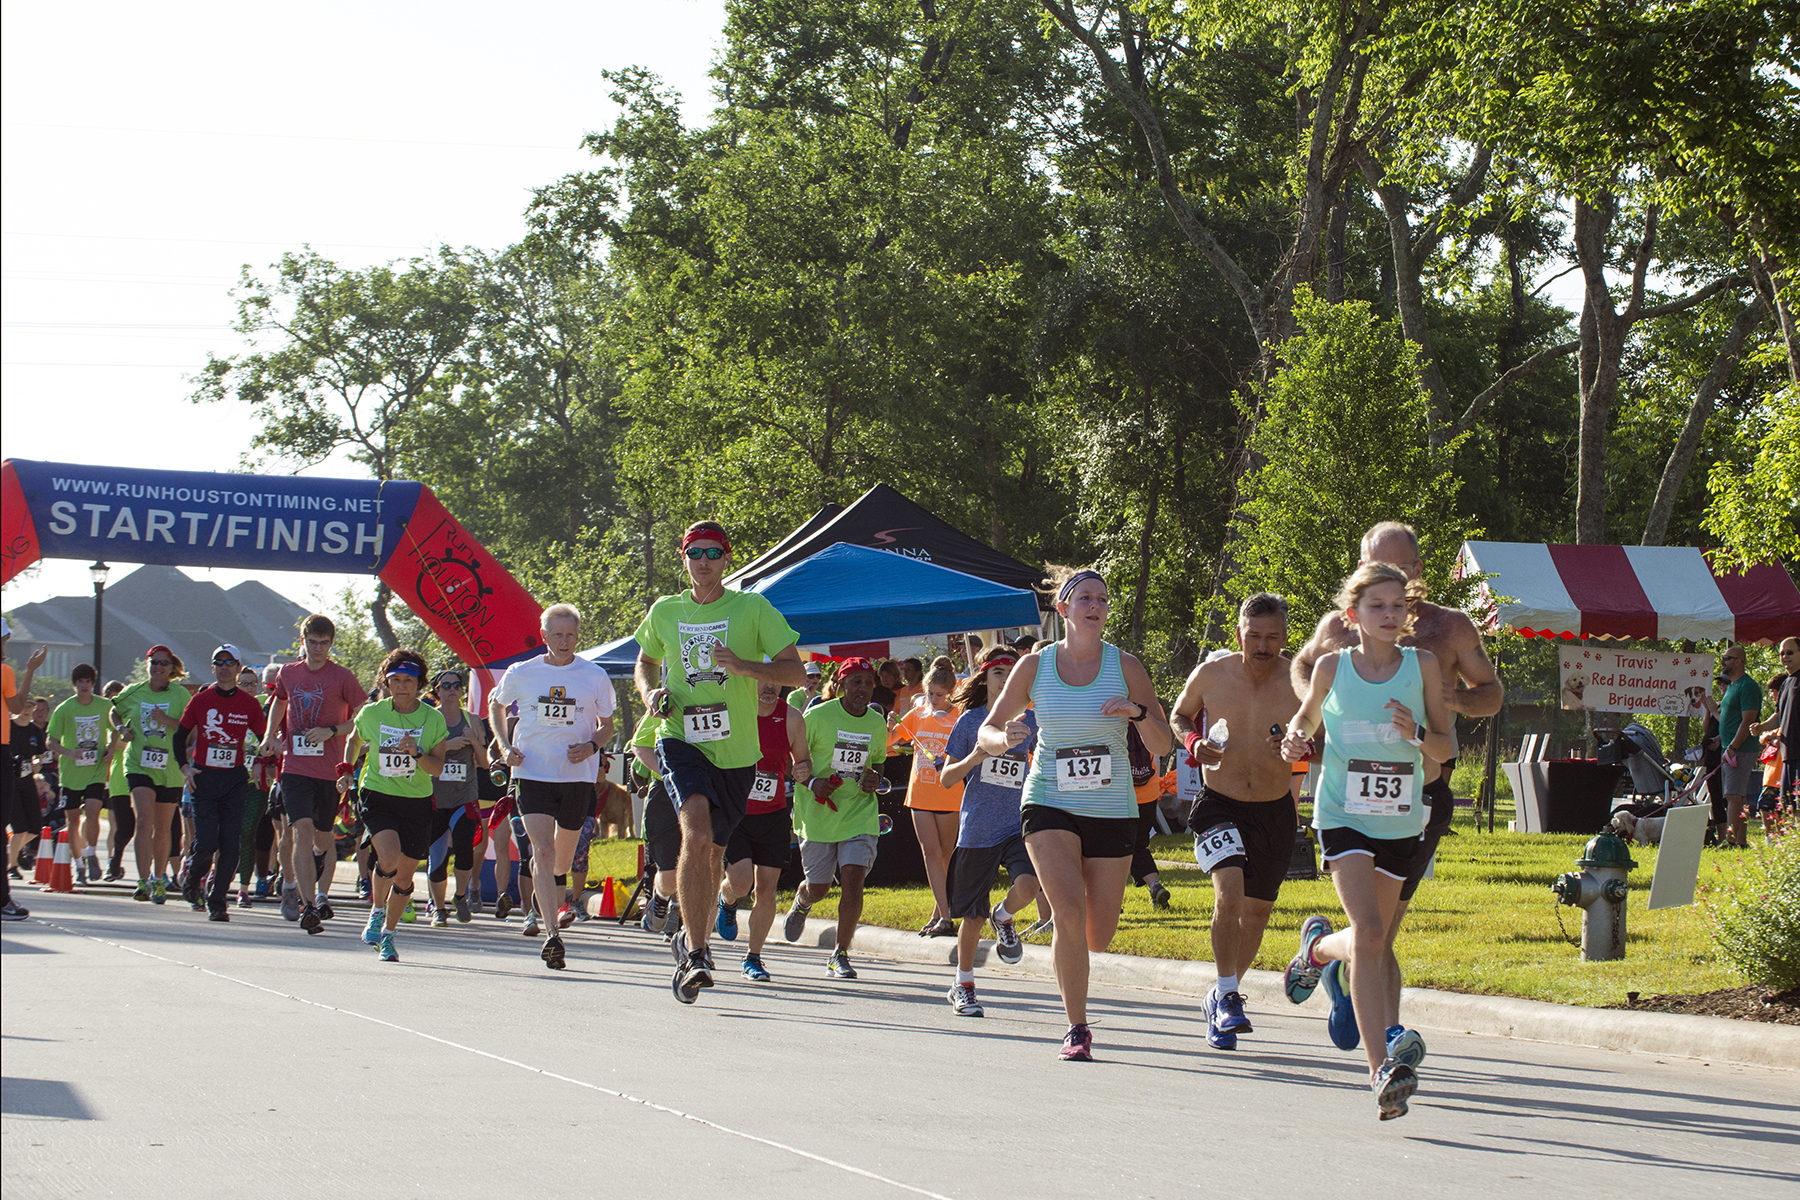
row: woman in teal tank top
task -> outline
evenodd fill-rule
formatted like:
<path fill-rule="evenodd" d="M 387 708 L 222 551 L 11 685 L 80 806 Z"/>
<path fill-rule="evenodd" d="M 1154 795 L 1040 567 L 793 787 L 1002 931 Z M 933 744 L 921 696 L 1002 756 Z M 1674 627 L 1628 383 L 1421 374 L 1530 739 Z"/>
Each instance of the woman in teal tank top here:
<path fill-rule="evenodd" d="M 1144 743 L 1154 754 L 1167 754 L 1173 739 L 1142 663 L 1101 639 L 1109 607 L 1105 580 L 1094 570 L 1070 573 L 1058 586 L 1055 606 L 1066 628 L 1062 640 L 1020 659 L 979 731 L 978 745 L 986 755 L 1001 756 L 1028 738 L 1033 730 L 1020 719 L 1030 704 L 1037 723 L 1038 746 L 1022 794 L 1021 822 L 1028 854 L 1055 914 L 1052 949 L 1057 979 L 1070 1026 L 1060 1053 L 1065 1060 L 1092 1060 L 1086 1009 L 1090 950 L 1105 950 L 1116 929 L 1136 833 L 1137 810 L 1126 743 L 1126 728 L 1135 722 Z"/>
<path fill-rule="evenodd" d="M 1282 749 L 1289 762 L 1307 757 L 1311 735 L 1322 723 L 1326 734 L 1313 821 L 1349 926 L 1335 933 L 1324 915 L 1310 915 L 1302 925 L 1301 947 L 1283 976 L 1289 1000 L 1304 1003 L 1328 969 L 1335 1010 L 1353 1004 L 1354 1024 L 1366 1050 L 1381 1120 L 1402 1116 L 1417 1085 L 1415 1067 L 1425 1054 L 1418 1033 L 1402 1028 L 1387 980 L 1387 934 L 1425 822 L 1423 755 L 1441 763 L 1455 760 L 1457 748 L 1437 659 L 1429 651 L 1395 644 L 1411 628 L 1414 606 L 1424 590 L 1389 563 L 1365 563 L 1346 580 L 1336 601 L 1359 636 L 1359 646 L 1319 659 L 1300 709 L 1290 721 Z M 1347 969 L 1350 988 L 1341 987 Z"/>

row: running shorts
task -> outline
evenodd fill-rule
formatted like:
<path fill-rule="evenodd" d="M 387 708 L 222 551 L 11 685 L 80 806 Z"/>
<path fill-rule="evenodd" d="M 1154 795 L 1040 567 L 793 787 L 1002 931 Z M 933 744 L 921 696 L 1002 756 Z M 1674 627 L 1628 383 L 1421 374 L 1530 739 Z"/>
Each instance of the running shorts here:
<path fill-rule="evenodd" d="M 1188 823 L 1195 836 L 1195 859 L 1202 869 L 1210 872 L 1235 867 L 1243 871 L 1245 896 L 1269 902 L 1276 900 L 1289 868 L 1297 825 L 1297 812 L 1290 794 L 1285 791 L 1271 801 L 1258 803 L 1238 801 L 1210 787 L 1203 787 L 1189 812 Z"/>
<path fill-rule="evenodd" d="M 290 822 L 311 821 L 317 831 L 334 827 L 339 805 L 339 794 L 334 781 L 284 772 L 279 778 L 279 790 L 283 811 Z M 375 793 L 365 792 L 365 796 Z"/>
<path fill-rule="evenodd" d="M 592 813 L 595 800 L 594 785 L 587 782 L 551 782 L 517 778 L 517 811 L 522 814 L 553 816 L 559 827 L 566 830 L 579 830 Z"/>
<path fill-rule="evenodd" d="M 682 833 L 679 820 L 661 780 L 657 779 L 649 785 L 644 807 L 642 831 L 648 857 L 658 871 L 674 871 L 678 864 L 682 842 Z"/>
<path fill-rule="evenodd" d="M 365 788 L 361 793 L 362 820 L 370 839 L 379 832 L 392 830 L 399 835 L 401 855 L 420 862 L 428 859 L 431 844 L 433 806 L 431 797 L 401 797 Z"/>
<path fill-rule="evenodd" d="M 145 789 L 150 790 L 155 794 L 155 802 L 162 804 L 176 804 L 180 802 L 182 790 L 180 786 L 166 786 L 157 784 L 147 775 L 131 772 L 127 777 L 127 783 L 131 790 Z"/>
<path fill-rule="evenodd" d="M 1405 881 L 1416 858 L 1421 838 L 1417 837 L 1389 839 L 1375 839 L 1348 827 L 1319 830 L 1323 858 L 1328 863 L 1348 855 L 1368 855 L 1374 860 L 1374 870 L 1395 879 Z"/>
<path fill-rule="evenodd" d="M 1012 883 L 1026 876 L 1035 877 L 1035 872 L 1021 835 L 1014 834 L 994 847 L 955 847 L 948 863 L 945 883 L 951 919 L 973 918 L 985 921 L 991 914 L 990 894 L 998 878 L 999 870 L 1004 866 Z"/>
<path fill-rule="evenodd" d="M 792 831 L 789 808 L 772 812 L 746 815 L 731 834 L 725 854 L 725 863 L 730 864 L 750 859 L 755 867 L 785 868 L 789 860 L 792 843 Z"/>
<path fill-rule="evenodd" d="M 1029 804 L 1021 808 L 1022 833 L 1028 838 L 1033 833 L 1054 830 L 1064 830 L 1077 834 L 1081 842 L 1082 858 L 1129 858 L 1133 851 L 1137 828 L 1137 817 L 1101 818 L 1078 815 L 1049 805 Z"/>
<path fill-rule="evenodd" d="M 86 802 L 104 803 L 108 798 L 108 785 L 105 780 L 89 784 L 78 792 L 64 787 L 61 791 L 62 808 L 71 811 L 81 809 Z"/>
<path fill-rule="evenodd" d="M 854 866 L 871 867 L 875 861 L 878 849 L 878 835 L 862 834 L 843 841 L 833 842 L 802 841 L 800 849 L 805 881 L 813 886 L 830 886 L 840 867 Z"/>
<path fill-rule="evenodd" d="M 745 816 L 749 794 L 755 780 L 755 765 L 728 769 L 719 768 L 698 748 L 678 739 L 662 738 L 656 742 L 656 754 L 663 785 L 677 806 L 696 794 L 706 796 L 710 806 L 713 842 L 722 849 L 728 846 L 732 833 Z"/>

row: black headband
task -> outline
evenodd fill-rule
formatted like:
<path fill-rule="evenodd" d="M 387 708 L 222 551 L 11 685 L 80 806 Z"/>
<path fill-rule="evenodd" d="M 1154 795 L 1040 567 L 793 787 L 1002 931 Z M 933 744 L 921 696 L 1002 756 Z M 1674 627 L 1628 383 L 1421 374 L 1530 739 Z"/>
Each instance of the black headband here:
<path fill-rule="evenodd" d="M 1096 571 L 1089 569 L 1085 569 L 1077 572 L 1064 582 L 1057 594 L 1056 602 L 1060 604 L 1066 601 L 1069 595 L 1079 583 L 1092 579 L 1100 580 L 1104 584 L 1104 577 Z"/>

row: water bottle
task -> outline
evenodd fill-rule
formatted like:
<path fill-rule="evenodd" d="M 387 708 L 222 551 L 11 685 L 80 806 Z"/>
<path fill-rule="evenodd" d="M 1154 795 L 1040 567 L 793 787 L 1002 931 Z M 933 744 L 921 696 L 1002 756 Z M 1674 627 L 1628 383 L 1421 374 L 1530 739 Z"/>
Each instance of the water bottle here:
<path fill-rule="evenodd" d="M 1207 732 L 1207 742 L 1222 752 L 1228 744 L 1229 734 L 1228 723 L 1223 717 L 1214 722 Z"/>

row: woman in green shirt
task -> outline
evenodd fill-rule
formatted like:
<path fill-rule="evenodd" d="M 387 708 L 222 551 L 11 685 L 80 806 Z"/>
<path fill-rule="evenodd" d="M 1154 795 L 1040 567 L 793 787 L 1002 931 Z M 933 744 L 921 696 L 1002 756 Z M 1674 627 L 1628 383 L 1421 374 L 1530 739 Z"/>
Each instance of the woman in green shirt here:
<path fill-rule="evenodd" d="M 362 816 L 376 856 L 370 918 L 363 934 L 364 942 L 378 947 L 383 961 L 398 962 L 393 933 L 412 895 L 415 869 L 428 856 L 432 831 L 433 780 L 442 770 L 447 729 L 441 712 L 420 701 L 427 663 L 415 650 L 401 648 L 390 652 L 379 671 L 388 695 L 361 708 L 355 719 L 355 730 L 346 752 L 346 762 L 354 762 L 367 749 L 359 779 Z"/>
<path fill-rule="evenodd" d="M 163 903 L 171 847 L 172 829 L 185 781 L 172 749 L 172 735 L 191 697 L 186 687 L 174 683 L 186 675 L 184 664 L 167 646 L 158 644 L 146 651 L 148 679 L 125 689 L 112 703 L 112 723 L 127 739 L 124 755 L 125 769 L 139 834 L 135 841 L 138 883 L 133 900 Z"/>

